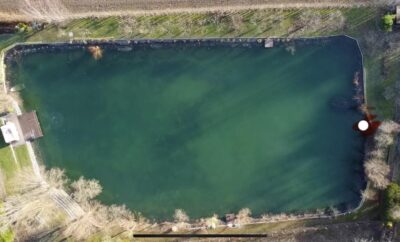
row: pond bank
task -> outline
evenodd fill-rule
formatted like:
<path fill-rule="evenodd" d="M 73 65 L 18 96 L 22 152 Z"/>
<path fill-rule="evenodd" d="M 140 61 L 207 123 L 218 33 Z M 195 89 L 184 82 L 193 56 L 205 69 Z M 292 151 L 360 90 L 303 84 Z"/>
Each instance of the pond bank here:
<path fill-rule="evenodd" d="M 39 51 L 44 49 L 48 49 L 56 51 L 65 49 L 66 48 L 76 49 L 83 48 L 88 45 L 95 45 L 104 46 L 107 48 L 116 49 L 122 51 L 128 51 L 127 47 L 151 45 L 151 48 L 162 48 L 163 43 L 171 46 L 182 44 L 196 46 L 204 46 L 211 47 L 217 45 L 227 45 L 237 47 L 246 47 L 250 48 L 257 45 L 259 47 L 264 45 L 263 41 L 266 38 L 255 38 L 235 39 L 229 38 L 227 39 L 205 39 L 199 40 L 189 39 L 167 40 L 144 40 L 122 41 L 111 41 L 106 42 L 98 41 L 87 41 L 67 43 L 45 44 L 39 44 L 19 46 L 14 47 L 12 51 L 7 53 L 12 53 L 7 57 L 12 58 L 12 54 L 27 53 L 34 51 Z M 328 39 L 324 37 L 320 38 L 293 39 L 279 38 L 272 38 L 277 45 L 289 45 L 293 44 L 299 45 L 311 43 L 314 41 L 320 43 L 324 41 L 328 41 Z M 297 219 L 318 218 L 322 215 L 300 215 L 298 216 L 289 216 L 289 219 Z M 325 215 L 325 217 L 331 217 L 331 215 Z M 364 80 L 363 76 L 361 80 Z M 347 212 L 342 214 L 349 213 Z"/>

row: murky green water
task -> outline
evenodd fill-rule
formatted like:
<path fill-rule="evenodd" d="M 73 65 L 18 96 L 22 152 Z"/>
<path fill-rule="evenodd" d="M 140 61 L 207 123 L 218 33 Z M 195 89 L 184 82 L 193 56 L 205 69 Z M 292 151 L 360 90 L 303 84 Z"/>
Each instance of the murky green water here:
<path fill-rule="evenodd" d="M 170 218 L 175 208 L 181 208 L 194 218 L 237 211 L 248 206 L 256 216 L 266 212 L 296 211 L 331 206 L 351 207 L 358 203 L 362 180 L 361 164 L 363 141 L 352 129 L 352 125 L 361 117 L 354 109 L 335 108 L 332 104 L 337 100 L 351 101 L 353 94 L 352 78 L 355 72 L 360 70 L 359 55 L 355 43 L 336 39 L 327 43 L 297 47 L 294 55 L 283 46 L 274 48 L 191 47 L 187 46 L 155 48 L 136 47 L 131 53 L 106 49 L 101 60 L 95 61 L 87 50 L 70 50 L 56 53 L 42 52 L 19 57 L 10 67 L 10 77 L 17 83 L 24 83 L 26 87 L 22 92 L 26 110 L 37 109 L 45 137 L 38 142 L 45 165 L 63 167 L 74 178 L 81 176 L 98 179 L 105 189 L 100 199 L 107 203 L 124 204 L 150 218 Z"/>

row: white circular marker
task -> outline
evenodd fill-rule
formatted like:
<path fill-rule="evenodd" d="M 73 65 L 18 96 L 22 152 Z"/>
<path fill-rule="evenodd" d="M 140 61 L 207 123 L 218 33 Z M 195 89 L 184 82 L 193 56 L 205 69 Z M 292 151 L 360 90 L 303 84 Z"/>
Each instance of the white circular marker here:
<path fill-rule="evenodd" d="M 366 120 L 362 120 L 358 122 L 358 129 L 361 131 L 365 131 L 369 128 L 369 124 Z"/>

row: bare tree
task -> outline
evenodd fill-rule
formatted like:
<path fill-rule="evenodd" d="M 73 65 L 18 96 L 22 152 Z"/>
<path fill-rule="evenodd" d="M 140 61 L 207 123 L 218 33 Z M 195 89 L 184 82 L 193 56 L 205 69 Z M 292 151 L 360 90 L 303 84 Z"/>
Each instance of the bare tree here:
<path fill-rule="evenodd" d="M 397 123 L 391 120 L 390 121 L 386 121 L 382 122 L 381 126 L 379 128 L 380 131 L 386 133 L 396 133 L 400 131 L 400 125 Z"/>
<path fill-rule="evenodd" d="M 369 187 L 368 186 L 365 190 L 361 191 L 361 195 L 363 199 L 368 200 L 377 200 L 378 198 L 378 194 L 376 189 L 373 189 Z"/>
<path fill-rule="evenodd" d="M 176 209 L 174 213 L 174 218 L 175 224 L 172 224 L 171 230 L 174 231 L 176 231 L 187 228 L 191 225 L 188 224 L 189 218 L 189 216 L 183 211 L 185 210 L 180 209 Z"/>
<path fill-rule="evenodd" d="M 364 165 L 365 169 L 365 172 L 369 180 L 372 182 L 373 186 L 379 189 L 383 189 L 387 187 L 389 185 L 390 181 L 388 176 L 390 171 L 390 167 L 389 166 L 384 160 L 371 158 L 367 160 Z"/>
<path fill-rule="evenodd" d="M 57 168 L 53 168 L 49 170 L 45 170 L 44 166 L 40 167 L 43 178 L 47 183 L 50 187 L 58 189 L 65 189 L 65 187 L 69 180 L 66 176 L 64 170 Z"/>
<path fill-rule="evenodd" d="M 128 16 L 123 16 L 125 17 L 121 17 L 119 21 L 119 30 L 124 36 L 128 36 L 128 37 L 132 36 L 136 28 L 138 28 L 138 24 L 139 24 L 135 17 Z"/>
<path fill-rule="evenodd" d="M 236 216 L 235 223 L 240 224 L 246 224 L 252 222 L 253 219 L 251 217 L 251 210 L 248 208 L 244 208 L 240 210 Z"/>
<path fill-rule="evenodd" d="M 394 135 L 400 131 L 400 125 L 395 122 L 391 121 L 384 121 L 379 128 L 376 133 L 374 137 L 375 145 L 374 149 L 367 155 L 367 159 L 364 163 L 365 173 L 368 178 L 371 182 L 374 187 L 378 189 L 384 189 L 388 186 L 390 182 L 389 178 L 390 168 L 385 159 L 385 155 L 387 154 L 388 147 L 393 143 L 394 139 Z"/>
<path fill-rule="evenodd" d="M 107 225 L 107 229 L 109 232 L 109 234 L 113 234 L 113 230 L 118 230 L 118 232 L 119 236 L 124 235 L 128 238 L 132 238 L 133 232 L 134 230 L 143 225 L 136 222 L 136 219 L 133 213 L 123 205 L 123 206 L 112 205 L 108 207 L 107 217 L 108 216 L 107 220 L 109 221 Z"/>
<path fill-rule="evenodd" d="M 375 140 L 377 148 L 381 148 L 385 149 L 393 143 L 394 139 L 393 135 L 389 134 L 391 133 L 379 132 L 379 130 L 376 136 L 375 135 Z"/>
<path fill-rule="evenodd" d="M 81 204 L 86 203 L 90 200 L 91 200 L 97 196 L 102 192 L 102 188 L 98 181 L 94 179 L 88 179 L 90 180 L 85 179 L 81 176 L 78 180 L 71 183 L 72 193 L 71 195 L 73 199 L 77 202 Z"/>
<path fill-rule="evenodd" d="M 84 208 L 86 213 L 77 219 L 73 220 L 64 227 L 62 234 L 68 238 L 72 238 L 76 240 L 84 240 L 97 233 L 106 227 L 107 223 L 107 207 L 96 201 L 89 201 Z"/>
<path fill-rule="evenodd" d="M 232 26 L 235 31 L 239 31 L 243 26 L 244 25 L 244 21 L 243 16 L 239 13 L 233 13 L 230 15 L 231 23 L 232 21 Z"/>
<path fill-rule="evenodd" d="M 52 22 L 59 22 L 68 18 L 69 11 L 60 0 L 24 0 L 20 11 L 27 16 L 32 19 L 38 19 L 43 21 Z"/>
<path fill-rule="evenodd" d="M 299 33 L 303 33 L 307 32 L 311 33 L 323 30 L 323 31 L 327 32 L 331 32 L 336 31 L 344 27 L 345 22 L 345 18 L 340 10 L 335 10 L 333 11 L 323 12 L 316 10 L 307 9 L 302 11 L 298 16 L 295 21 L 294 27 Z"/>
<path fill-rule="evenodd" d="M 42 170 L 44 178 L 49 180 L 47 182 L 34 174 L 30 168 L 25 168 L 16 172 L 11 182 L 13 188 L 12 195 L 6 198 L 1 208 L 0 219 L 0 229 L 5 232 L 10 226 L 19 238 L 29 238 L 31 235 L 51 229 L 51 226 L 63 219 L 63 212 L 51 196 L 53 190 L 65 183 L 63 172 L 58 169 L 48 171 Z"/>
<path fill-rule="evenodd" d="M 189 220 L 189 216 L 186 214 L 184 210 L 180 209 L 176 209 L 173 217 L 176 222 L 188 222 Z"/>
<path fill-rule="evenodd" d="M 398 221 L 400 218 L 400 205 L 399 207 L 398 205 L 393 207 L 388 211 L 390 215 L 390 216 L 393 220 Z"/>

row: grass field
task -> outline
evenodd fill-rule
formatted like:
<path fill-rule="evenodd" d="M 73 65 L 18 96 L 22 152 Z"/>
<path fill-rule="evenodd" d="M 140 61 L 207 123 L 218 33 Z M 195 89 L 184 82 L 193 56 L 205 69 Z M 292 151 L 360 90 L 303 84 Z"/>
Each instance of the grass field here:
<path fill-rule="evenodd" d="M 17 163 L 14 160 L 11 149 L 9 146 L 5 146 L 1 148 L 0 149 L 0 166 L 1 168 L 7 176 L 13 173 L 18 167 Z"/>
<path fill-rule="evenodd" d="M 2 146 L 0 149 L 0 166 L 8 177 L 13 174 L 16 170 L 21 168 L 22 167 L 28 167 L 31 165 L 29 156 L 26 145 L 23 145 L 18 147 L 14 148 L 16 156 L 18 160 L 17 163 L 15 160 L 12 154 L 12 152 L 10 146 Z"/>

